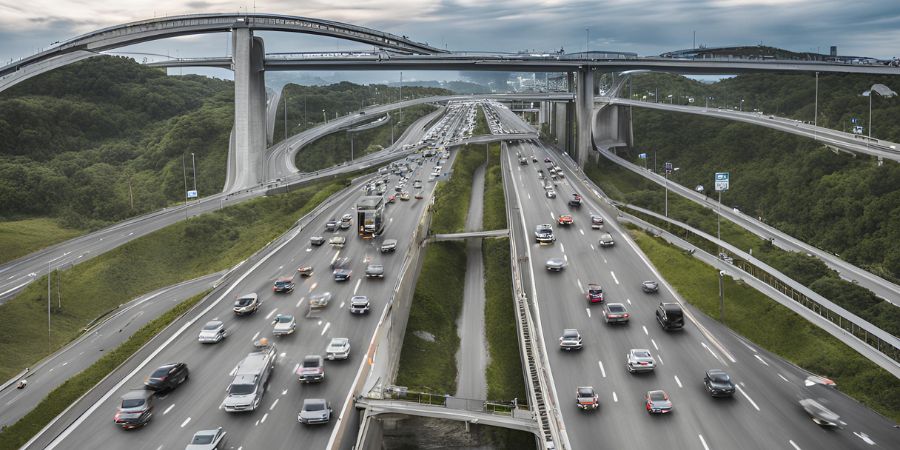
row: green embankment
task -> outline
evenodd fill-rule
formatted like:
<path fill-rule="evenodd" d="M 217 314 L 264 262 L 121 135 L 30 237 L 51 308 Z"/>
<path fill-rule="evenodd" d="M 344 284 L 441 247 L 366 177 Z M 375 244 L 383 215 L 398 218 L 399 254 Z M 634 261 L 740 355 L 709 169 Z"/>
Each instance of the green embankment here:
<path fill-rule="evenodd" d="M 484 203 L 483 214 L 483 229 L 488 230 L 503 229 L 507 228 L 507 222 L 503 187 L 502 170 L 500 162 L 500 143 L 491 143 L 489 151 L 489 157 L 486 168 L 485 181 L 485 186 L 483 198 Z"/>
<path fill-rule="evenodd" d="M 486 298 L 484 322 L 490 360 L 486 374 L 488 390 L 488 399 L 502 401 L 510 401 L 514 398 L 518 398 L 520 403 L 526 403 L 526 394 L 518 343 L 515 307 L 512 291 L 509 242 L 507 238 L 501 239 L 485 239 L 482 243 L 482 247 L 485 275 L 484 285 Z"/>
<path fill-rule="evenodd" d="M 890 333 L 900 336 L 900 309 L 876 297 L 871 291 L 842 279 L 819 260 L 801 253 L 789 252 L 780 249 L 726 220 L 721 220 L 721 235 L 722 239 L 743 250 L 751 253 L 755 257 L 777 269 L 789 277 L 807 286 L 814 291 Z M 664 188 L 630 171 L 604 159 L 600 166 L 590 165 L 584 172 L 611 197 L 622 202 L 629 203 L 662 213 L 664 209 Z M 669 193 L 669 217 L 704 231 L 709 234 L 716 235 L 716 217 L 714 211 L 698 205 L 675 194 Z M 697 246 L 716 252 L 706 241 L 692 240 Z M 673 233 L 682 235 L 677 228 L 664 224 L 659 224 Z"/>
<path fill-rule="evenodd" d="M 119 346 L 106 354 L 85 370 L 74 376 L 52 391 L 31 411 L 18 421 L 0 431 L 0 450 L 16 450 L 37 433 L 54 418 L 99 382 L 172 322 L 188 311 L 208 293 L 207 292 L 183 301 L 167 312 L 140 328 Z"/>
<path fill-rule="evenodd" d="M 36 218 L 4 222 L 0 222 L 0 264 L 4 263 L 29 254 L 38 250 L 75 237 L 82 234 L 82 230 L 72 229 L 61 227 L 56 219 L 44 218 Z"/>
<path fill-rule="evenodd" d="M 417 120 L 434 111 L 436 107 L 426 104 L 420 104 L 403 109 L 402 118 L 398 111 L 391 111 L 391 122 L 371 129 L 352 134 L 353 154 L 354 159 L 378 151 L 391 145 L 392 141 L 392 128 L 393 126 L 394 139 L 398 139 L 407 128 Z M 311 143 L 298 152 L 295 158 L 295 164 L 301 172 L 309 172 L 320 170 L 351 160 L 351 137 L 346 131 L 339 131 L 323 137 Z"/>
<path fill-rule="evenodd" d="M 457 372 L 456 353 L 460 344 L 456 323 L 462 308 L 466 264 L 467 260 L 464 241 L 430 243 L 425 250 L 423 266 L 415 289 L 400 360 L 397 381 L 398 385 L 407 386 L 413 391 L 443 394 L 455 392 Z"/>
<path fill-rule="evenodd" d="M 435 195 L 434 213 L 431 224 L 431 232 L 435 234 L 448 233 L 456 233 L 464 231 L 471 196 L 473 175 L 476 169 L 485 162 L 485 154 L 484 147 L 477 145 L 473 146 L 465 146 L 458 151 L 452 166 L 452 175 L 449 180 L 443 182 L 436 188 Z"/>
<path fill-rule="evenodd" d="M 483 106 L 477 106 L 475 127 L 473 127 L 472 136 L 487 135 L 492 134 L 486 120 L 486 117 L 483 110 Z"/>
<path fill-rule="evenodd" d="M 131 299 L 156 289 L 234 266 L 286 230 L 301 216 L 345 186 L 349 177 L 336 180 L 318 183 L 289 193 L 257 199 L 177 223 L 135 240 L 69 269 L 54 274 L 53 287 L 51 347 L 54 351 L 76 337 L 89 322 Z M 46 276 L 26 287 L 15 299 L 3 304 L 4 326 L 0 328 L 0 379 L 7 379 L 48 354 Z M 56 275 L 59 277 L 61 309 L 57 307 Z"/>
<path fill-rule="evenodd" d="M 762 347 L 814 373 L 825 375 L 835 380 L 840 390 L 893 420 L 900 421 L 900 380 L 782 305 L 776 303 L 761 293 L 742 283 L 725 278 L 725 325 Z M 668 282 L 690 303 L 712 318 L 719 318 L 718 271 L 678 249 L 639 231 L 632 231 L 632 236 Z M 767 320 L 757 320 L 765 316 Z"/>

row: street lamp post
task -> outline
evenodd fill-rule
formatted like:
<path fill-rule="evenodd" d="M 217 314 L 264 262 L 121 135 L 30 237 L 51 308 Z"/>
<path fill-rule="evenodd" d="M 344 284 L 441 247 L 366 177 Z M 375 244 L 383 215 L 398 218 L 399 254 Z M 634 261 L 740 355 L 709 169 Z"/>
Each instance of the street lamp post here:
<path fill-rule="evenodd" d="M 326 124 L 327 122 L 327 118 L 325 109 L 322 109 L 323 116 L 323 120 Z"/>
<path fill-rule="evenodd" d="M 196 195 L 197 188 L 196 183 L 196 170 L 195 159 L 195 155 L 192 151 L 192 159 L 193 179 L 193 189 Z M 199 197 L 197 194 L 197 199 L 199 202 Z"/>
<path fill-rule="evenodd" d="M 863 92 L 862 96 L 869 96 L 868 138 L 866 141 L 867 148 L 871 139 L 872 133 L 872 94 L 875 93 L 887 98 L 893 97 L 897 95 L 897 93 L 886 86 L 882 84 L 875 84 L 868 90 Z"/>
<path fill-rule="evenodd" d="M 721 270 L 719 273 L 719 287 L 720 309 L 720 320 L 723 324 L 725 319 L 724 316 L 724 276 L 728 275 L 728 271 Z"/>

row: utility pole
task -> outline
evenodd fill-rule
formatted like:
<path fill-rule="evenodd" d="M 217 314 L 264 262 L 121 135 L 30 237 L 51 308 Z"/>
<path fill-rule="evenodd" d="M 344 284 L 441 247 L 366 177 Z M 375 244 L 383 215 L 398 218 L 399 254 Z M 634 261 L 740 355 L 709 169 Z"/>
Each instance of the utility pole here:
<path fill-rule="evenodd" d="M 187 206 L 188 196 L 186 178 L 186 170 L 185 155 L 183 152 L 183 159 L 182 157 L 183 167 L 184 191 L 185 199 L 185 207 L 186 207 Z M 187 219 L 187 209 L 185 208 L 186 217 Z"/>
<path fill-rule="evenodd" d="M 400 73 L 399 98 L 400 104 L 399 112 L 400 116 L 399 121 L 402 122 L 402 103 L 403 99 L 402 94 L 403 79 L 402 74 L 402 70 Z"/>
<path fill-rule="evenodd" d="M 693 30 L 693 40 L 692 49 L 696 49 L 696 30 Z"/>
<path fill-rule="evenodd" d="M 287 140 L 288 136 L 288 118 L 287 101 L 287 97 L 285 94 L 284 103 L 284 132 L 285 138 L 284 136 L 285 141 Z"/>
<path fill-rule="evenodd" d="M 48 330 L 48 352 L 52 352 L 51 333 L 51 278 L 52 274 L 51 269 L 51 264 L 52 263 L 48 262 L 48 273 L 47 275 L 48 279 L 48 283 L 47 287 L 48 291 L 47 306 Z"/>
<path fill-rule="evenodd" d="M 817 117 L 818 95 L 818 77 L 819 73 L 818 70 L 815 74 L 815 95 L 814 118 L 814 127 L 817 127 Z M 817 140 L 817 128 L 814 128 L 814 140 Z"/>
<path fill-rule="evenodd" d="M 195 156 L 193 152 L 192 153 L 192 157 L 193 177 L 193 189 L 196 193 L 197 189 L 196 182 L 196 173 Z M 197 200 L 199 203 L 199 195 L 197 195 Z"/>
<path fill-rule="evenodd" d="M 724 277 L 727 273 L 724 271 L 719 271 L 719 286 L 720 308 L 720 322 L 724 323 Z"/>

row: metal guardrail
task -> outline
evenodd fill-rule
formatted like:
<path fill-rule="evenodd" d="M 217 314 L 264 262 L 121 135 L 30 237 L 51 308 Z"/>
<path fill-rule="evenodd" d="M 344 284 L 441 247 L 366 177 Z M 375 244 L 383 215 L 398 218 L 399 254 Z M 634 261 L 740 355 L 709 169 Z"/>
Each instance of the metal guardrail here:
<path fill-rule="evenodd" d="M 541 354 L 542 344 L 534 332 L 531 308 L 525 290 L 520 264 L 523 262 L 527 263 L 527 258 L 520 260 L 516 245 L 516 226 L 510 227 L 510 261 L 513 279 L 513 294 L 516 304 L 516 322 L 523 369 L 525 372 L 530 403 L 535 412 L 539 427 L 541 446 L 545 449 L 555 449 L 558 443 L 564 442 L 560 437 L 560 429 L 552 398 L 548 400 L 547 395 L 551 390 L 545 377 Z M 508 204 L 506 211 L 508 224 L 516 223 L 517 218 L 512 215 L 512 207 Z M 503 189 L 508 203 L 511 198 L 508 185 L 509 180 L 504 177 Z M 503 173 L 512 173 L 507 158 L 501 157 L 501 162 L 505 167 Z M 506 144 L 500 146 L 505 150 Z"/>
<path fill-rule="evenodd" d="M 387 385 L 379 389 L 377 393 L 370 391 L 371 399 L 398 405 L 418 404 L 438 406 L 465 411 L 527 419 L 534 419 L 534 412 L 526 405 L 509 402 L 496 402 L 480 399 L 471 399 L 433 393 L 409 391 L 404 387 L 400 386 Z"/>

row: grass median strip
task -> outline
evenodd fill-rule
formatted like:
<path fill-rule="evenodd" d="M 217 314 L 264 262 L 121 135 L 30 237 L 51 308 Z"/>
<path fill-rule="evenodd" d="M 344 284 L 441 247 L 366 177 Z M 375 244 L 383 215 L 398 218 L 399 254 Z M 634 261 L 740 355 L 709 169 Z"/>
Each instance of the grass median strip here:
<path fill-rule="evenodd" d="M 485 155 L 484 148 L 479 145 L 462 147 L 455 158 L 452 167 L 452 175 L 449 180 L 443 182 L 436 188 L 434 212 L 431 223 L 431 232 L 435 234 L 448 233 L 456 233 L 464 231 L 472 190 L 472 181 L 475 170 L 485 162 Z"/>
<path fill-rule="evenodd" d="M 4 317 L 4 325 L 0 330 L 0 379 L 5 380 L 76 338 L 89 322 L 133 298 L 148 292 L 205 274 L 229 268 L 246 258 L 291 227 L 298 218 L 344 187 L 349 177 L 313 184 L 289 193 L 256 199 L 177 223 L 137 239 L 67 270 L 54 272 L 52 287 L 51 343 L 48 347 L 47 322 L 47 280 L 44 276 L 25 288 L 18 296 L 0 307 Z"/>
<path fill-rule="evenodd" d="M 519 350 L 516 324 L 515 305 L 512 293 L 512 281 L 511 277 L 509 239 L 483 239 L 482 247 L 485 275 L 485 330 L 489 354 L 489 363 L 486 374 L 488 389 L 487 395 L 489 400 L 510 401 L 517 397 L 519 403 L 527 403 L 523 372 Z"/>
<path fill-rule="evenodd" d="M 900 420 L 900 381 L 829 334 L 745 284 L 725 278 L 725 325 L 760 346 L 811 372 L 824 375 L 835 380 L 841 391 L 895 421 Z M 653 238 L 643 232 L 632 229 L 631 233 L 642 250 L 660 271 L 665 279 L 689 302 L 710 317 L 719 317 L 718 271 L 658 238 Z"/>
<path fill-rule="evenodd" d="M 485 186 L 483 198 L 484 205 L 483 212 L 483 230 L 489 230 L 503 229 L 507 228 L 507 221 L 503 185 L 502 170 L 500 162 L 500 143 L 494 142 L 490 146 L 485 178 Z"/>
<path fill-rule="evenodd" d="M 171 323 L 189 310 L 208 294 L 208 291 L 184 301 L 139 329 L 118 347 L 106 354 L 85 370 L 74 376 L 52 391 L 30 412 L 14 424 L 0 431 L 0 450 L 14 450 L 23 445 L 66 408 L 73 403 L 124 362 Z"/>
<path fill-rule="evenodd" d="M 455 392 L 457 374 L 456 353 L 460 344 L 456 322 L 462 308 L 467 257 L 464 242 L 460 241 L 430 243 L 425 249 L 423 266 L 416 284 L 401 353 L 397 378 L 397 385 L 408 386 L 410 390 L 443 394 Z"/>

